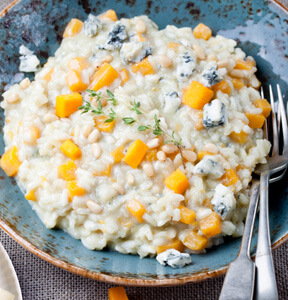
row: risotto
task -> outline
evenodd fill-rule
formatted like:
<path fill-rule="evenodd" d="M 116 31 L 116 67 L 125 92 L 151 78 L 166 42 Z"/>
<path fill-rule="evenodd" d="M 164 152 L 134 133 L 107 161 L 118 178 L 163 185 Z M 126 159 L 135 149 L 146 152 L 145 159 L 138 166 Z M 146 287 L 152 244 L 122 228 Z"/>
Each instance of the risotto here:
<path fill-rule="evenodd" d="M 47 228 L 61 228 L 83 243 L 87 248 L 100 250 L 107 246 L 120 252 L 138 254 L 142 257 L 155 255 L 166 251 L 174 260 L 177 253 L 187 260 L 187 253 L 203 253 L 205 249 L 223 242 L 223 236 L 242 236 L 249 200 L 249 185 L 251 181 L 251 175 L 257 163 L 264 163 L 270 148 L 269 142 L 263 138 L 262 126 L 270 111 L 270 104 L 260 97 L 258 90 L 260 84 L 255 75 L 255 61 L 238 48 L 235 41 L 219 35 L 213 36 L 209 27 L 201 23 L 193 29 L 168 26 L 161 30 L 146 16 L 118 20 L 114 11 L 110 10 L 99 16 L 89 15 L 85 22 L 75 19 L 71 20 L 64 31 L 62 44 L 42 68 L 37 67 L 39 61 L 27 47 L 21 47 L 21 71 L 36 71 L 34 81 L 30 82 L 28 78 L 10 87 L 3 95 L 2 107 L 5 111 L 4 135 L 6 150 L 1 159 L 1 166 L 8 176 L 15 176 L 18 184 L 29 202 Z"/>

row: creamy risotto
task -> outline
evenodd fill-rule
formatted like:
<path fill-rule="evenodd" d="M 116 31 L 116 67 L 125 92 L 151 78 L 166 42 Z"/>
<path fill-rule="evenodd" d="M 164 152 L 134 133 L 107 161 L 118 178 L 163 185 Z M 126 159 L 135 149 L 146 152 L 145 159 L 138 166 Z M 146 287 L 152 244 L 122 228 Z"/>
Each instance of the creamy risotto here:
<path fill-rule="evenodd" d="M 168 251 L 170 256 L 187 253 L 203 253 L 205 249 L 223 242 L 223 236 L 242 236 L 249 199 L 249 185 L 252 171 L 258 163 L 264 163 L 271 144 L 263 138 L 262 126 L 270 111 L 269 103 L 260 97 L 258 90 L 260 84 L 255 75 L 255 61 L 238 48 L 235 41 L 219 35 L 212 36 L 210 28 L 201 23 L 193 29 L 168 26 L 162 30 L 145 16 L 118 20 L 114 11 L 110 10 L 99 16 L 89 15 L 85 22 L 73 18 L 66 27 L 60 47 L 42 68 L 37 69 L 34 81 L 30 82 L 27 78 L 4 93 L 1 105 L 5 112 L 4 134 L 6 150 L 1 159 L 1 166 L 8 176 L 14 176 L 27 199 L 47 228 L 61 228 L 83 243 L 87 248 L 100 250 L 107 246 L 120 252 L 138 254 L 142 257 Z M 23 71 L 34 71 L 39 61 L 27 48 L 21 47 L 21 63 Z"/>

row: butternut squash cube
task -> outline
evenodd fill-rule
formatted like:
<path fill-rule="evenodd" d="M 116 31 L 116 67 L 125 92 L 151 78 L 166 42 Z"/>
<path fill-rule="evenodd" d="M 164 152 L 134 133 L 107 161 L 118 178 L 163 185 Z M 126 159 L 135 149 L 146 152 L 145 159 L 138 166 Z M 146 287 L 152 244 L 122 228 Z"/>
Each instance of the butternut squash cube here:
<path fill-rule="evenodd" d="M 109 119 L 108 117 L 104 116 L 96 116 L 94 119 L 95 125 L 101 132 L 105 132 L 107 133 L 113 131 L 115 124 L 115 120 L 114 120 L 111 122 L 104 122 Z"/>
<path fill-rule="evenodd" d="M 233 169 L 228 169 L 230 170 L 226 170 L 226 171 L 221 178 L 222 184 L 226 186 L 230 186 L 236 183 L 239 179 L 237 172 Z"/>
<path fill-rule="evenodd" d="M 254 104 L 257 108 L 261 108 L 262 110 L 262 115 L 266 118 L 270 115 L 271 109 L 272 109 L 270 103 L 265 99 L 257 99 L 254 103 Z"/>
<path fill-rule="evenodd" d="M 261 114 L 253 114 L 246 112 L 245 115 L 248 118 L 249 122 L 248 124 L 250 127 L 255 129 L 258 128 L 258 129 L 263 127 L 265 121 L 265 117 Z"/>
<path fill-rule="evenodd" d="M 189 186 L 190 185 L 188 180 L 186 176 L 182 173 L 180 169 L 178 169 L 171 174 L 165 179 L 165 184 L 167 187 L 175 192 L 180 194 L 184 193 Z"/>
<path fill-rule="evenodd" d="M 54 72 L 54 67 L 52 67 L 42 78 L 47 82 L 49 82 L 52 78 L 52 76 Z"/>
<path fill-rule="evenodd" d="M 232 81 L 233 87 L 237 90 L 238 90 L 242 89 L 245 85 L 243 80 L 239 78 L 231 78 L 231 83 Z"/>
<path fill-rule="evenodd" d="M 77 181 L 69 181 L 66 183 L 66 187 L 68 190 L 68 201 L 71 202 L 72 202 L 74 196 L 80 196 L 84 195 L 86 191 L 85 190 L 84 188 L 78 186 Z"/>
<path fill-rule="evenodd" d="M 245 143 L 246 142 L 248 138 L 248 134 L 246 132 L 242 131 L 239 133 L 237 133 L 234 131 L 230 133 L 229 137 L 236 142 L 240 143 L 241 144 Z"/>
<path fill-rule="evenodd" d="M 206 237 L 210 238 L 217 235 L 221 233 L 221 219 L 219 215 L 215 212 L 212 212 L 210 215 L 203 219 L 202 219 L 199 221 L 200 229 L 202 232 Z"/>
<path fill-rule="evenodd" d="M 208 103 L 212 98 L 214 94 L 214 92 L 210 89 L 206 87 L 199 82 L 195 81 L 192 81 L 190 85 L 184 92 L 183 98 L 182 99 L 182 103 L 187 105 L 195 109 L 203 109 L 204 105 Z"/>
<path fill-rule="evenodd" d="M 32 201 L 37 201 L 36 195 L 35 194 L 35 190 L 33 189 L 29 191 L 25 194 L 25 199 Z"/>
<path fill-rule="evenodd" d="M 174 249 L 180 251 L 178 252 L 183 252 L 184 250 L 184 246 L 182 242 L 177 238 L 174 239 L 168 243 L 164 245 L 158 246 L 157 249 L 157 254 L 164 252 L 169 249 Z"/>
<path fill-rule="evenodd" d="M 124 146 L 120 146 L 114 150 L 110 153 L 111 155 L 114 159 L 114 163 L 116 164 L 121 162 L 125 155 L 124 152 L 124 148 L 125 150 Z"/>
<path fill-rule="evenodd" d="M 108 295 L 109 300 L 128 300 L 127 294 L 126 293 L 124 287 L 120 286 L 122 287 L 118 286 L 120 287 L 115 287 L 109 288 Z"/>
<path fill-rule="evenodd" d="M 205 151 L 199 151 L 197 154 L 197 160 L 200 160 L 198 161 L 202 160 L 205 155 L 214 155 L 214 153 L 212 153 Z"/>
<path fill-rule="evenodd" d="M 103 171 L 93 173 L 94 176 L 105 176 L 110 177 L 112 168 L 110 163 Z"/>
<path fill-rule="evenodd" d="M 152 66 L 147 57 L 138 63 L 133 64 L 131 67 L 131 71 L 134 73 L 140 72 L 143 76 L 148 75 L 154 74 L 154 70 Z"/>
<path fill-rule="evenodd" d="M 109 63 L 105 62 L 104 63 L 98 70 L 97 70 L 92 79 L 92 81 L 89 86 L 89 89 L 96 91 L 106 86 L 112 85 L 111 84 L 115 81 L 113 80 L 117 79 L 119 74 L 118 73 Z"/>
<path fill-rule="evenodd" d="M 126 68 L 122 68 L 119 73 L 120 73 L 121 81 L 121 86 L 123 86 L 129 79 L 129 74 Z"/>
<path fill-rule="evenodd" d="M 111 9 L 107 11 L 99 16 L 99 20 L 100 18 L 101 20 L 107 18 L 105 19 L 110 19 L 110 20 L 115 22 L 119 19 L 118 18 L 115 11 Z"/>
<path fill-rule="evenodd" d="M 63 38 L 72 37 L 81 32 L 82 29 L 84 24 L 83 23 L 83 22 L 78 19 L 71 19 L 67 26 L 66 27 L 63 34 Z"/>
<path fill-rule="evenodd" d="M 124 158 L 124 161 L 130 166 L 135 169 L 136 168 L 137 168 L 143 159 L 149 148 L 146 144 L 139 139 L 135 141 L 130 145 Z"/>
<path fill-rule="evenodd" d="M 153 149 L 149 149 L 146 154 L 144 158 L 144 160 L 152 162 L 152 161 L 156 161 L 158 160 L 157 155 L 157 150 Z"/>
<path fill-rule="evenodd" d="M 195 221 L 196 217 L 196 213 L 192 210 L 182 205 L 179 206 L 180 214 L 180 222 L 187 224 L 191 224 Z"/>
<path fill-rule="evenodd" d="M 79 56 L 81 57 L 76 57 L 70 60 L 68 64 L 68 68 L 71 70 L 81 71 L 87 68 L 89 65 L 85 57 L 83 57 Z"/>
<path fill-rule="evenodd" d="M 66 80 L 66 82 L 69 88 L 72 92 L 80 92 L 86 89 L 88 85 L 87 84 L 83 82 L 81 75 L 78 71 L 74 70 L 69 70 L 65 78 Z"/>
<path fill-rule="evenodd" d="M 60 147 L 61 151 L 68 157 L 73 160 L 74 160 L 81 156 L 81 150 L 70 140 L 66 140 Z"/>
<path fill-rule="evenodd" d="M 0 165 L 1 167 L 7 175 L 7 176 L 11 177 L 16 175 L 20 166 L 23 163 L 19 160 L 18 155 L 18 150 L 16 146 L 13 146 L 7 150 L 2 156 L 0 160 Z"/>
<path fill-rule="evenodd" d="M 224 80 L 220 81 L 222 82 L 217 83 L 211 87 L 214 92 L 220 91 L 226 94 L 230 95 L 231 93 L 231 88 L 228 82 Z"/>
<path fill-rule="evenodd" d="M 78 110 L 78 109 L 82 104 L 82 98 L 81 94 L 77 93 L 72 93 L 70 94 L 66 94 L 60 95 L 56 97 L 56 115 L 61 118 L 64 118 L 69 116 L 73 113 Z"/>
<path fill-rule="evenodd" d="M 175 52 L 179 50 L 178 49 L 181 44 L 180 44 L 176 42 L 169 42 L 167 46 L 169 48 L 174 50 Z"/>
<path fill-rule="evenodd" d="M 61 179 L 68 181 L 72 181 L 76 179 L 76 175 L 75 172 L 77 169 L 76 165 L 75 165 L 74 161 L 70 160 L 68 161 L 62 165 L 58 166 L 58 174 Z"/>
<path fill-rule="evenodd" d="M 126 204 L 127 209 L 132 216 L 135 217 L 138 223 L 144 223 L 143 216 L 146 212 L 146 210 L 145 208 L 138 200 L 134 199 L 130 201 Z"/>
<path fill-rule="evenodd" d="M 184 245 L 189 249 L 197 251 L 205 249 L 207 247 L 209 240 L 206 236 L 200 235 L 193 231 L 189 231 L 186 236 L 183 242 Z"/>
<path fill-rule="evenodd" d="M 208 39 L 212 36 L 212 32 L 210 28 L 202 23 L 200 23 L 194 28 L 193 33 L 194 37 L 198 39 L 199 39 L 210 40 Z"/>
<path fill-rule="evenodd" d="M 233 68 L 241 70 L 246 70 L 250 71 L 251 70 L 254 65 L 255 67 L 255 61 L 249 60 L 237 60 L 236 63 L 235 67 Z"/>

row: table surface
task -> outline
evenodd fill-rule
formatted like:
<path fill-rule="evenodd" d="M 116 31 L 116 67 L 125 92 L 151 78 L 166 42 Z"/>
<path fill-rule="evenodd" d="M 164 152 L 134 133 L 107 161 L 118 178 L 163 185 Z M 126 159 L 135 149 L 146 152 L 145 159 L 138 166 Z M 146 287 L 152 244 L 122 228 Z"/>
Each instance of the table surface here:
<path fill-rule="evenodd" d="M 18 277 L 22 292 L 23 300 L 85 300 L 108 299 L 108 290 L 112 285 L 78 276 L 54 266 L 32 254 L 18 244 L 0 229 L 0 241 L 3 245 L 11 259 Z M 199 299 L 203 300 L 218 299 L 224 279 L 224 276 L 197 283 L 174 287 L 125 287 L 129 300 L 136 300 L 155 299 L 159 300 L 176 299 L 186 300 L 191 299 L 195 300 Z M 288 284 L 287 280 L 288 276 L 288 242 L 273 252 L 276 275 L 280 299 L 287 299 Z M 0 11 L 6 7 L 13 0 L 0 0 Z M 282 0 L 283 4 L 288 6 L 288 0 Z"/>

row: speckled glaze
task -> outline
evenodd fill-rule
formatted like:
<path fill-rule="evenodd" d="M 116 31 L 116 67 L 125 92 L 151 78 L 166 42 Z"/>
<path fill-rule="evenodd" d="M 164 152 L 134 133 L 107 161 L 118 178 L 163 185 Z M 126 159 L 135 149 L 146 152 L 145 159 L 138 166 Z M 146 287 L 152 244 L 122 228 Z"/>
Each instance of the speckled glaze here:
<path fill-rule="evenodd" d="M 71 18 L 75 17 L 84 20 L 88 13 L 98 14 L 112 7 L 119 17 L 132 17 L 136 15 L 146 14 L 162 29 L 168 24 L 193 27 L 201 21 L 211 27 L 215 33 L 237 40 L 244 51 L 255 58 L 259 69 L 258 76 L 264 85 L 279 83 L 287 102 L 288 88 L 288 38 L 288 12 L 274 2 L 260 0 L 246 1 L 233 0 L 229 1 L 211 0 L 202 1 L 166 0 L 159 1 L 127 0 L 104 1 L 81 0 L 23 0 L 15 2 L 13 7 L 0 19 L 0 92 L 7 88 L 8 84 L 18 82 L 25 76 L 18 71 L 19 59 L 18 50 L 21 43 L 36 52 L 42 63 L 57 50 L 65 26 Z M 53 264 L 80 275 L 99 280 L 131 285 L 174 285 L 197 281 L 217 276 L 224 273 L 227 266 L 237 255 L 241 239 L 230 239 L 224 244 L 209 250 L 205 255 L 192 255 L 193 264 L 181 269 L 173 269 L 169 267 L 163 267 L 154 259 L 148 258 L 142 259 L 133 255 L 125 255 L 111 251 L 91 251 L 85 248 L 82 243 L 60 230 L 47 230 L 23 196 L 14 179 L 9 178 L 0 169 L 0 226 L 18 242 L 30 251 Z M 272 186 L 270 192 L 271 222 L 271 234 L 274 248 L 288 239 L 288 190 L 287 177 Z M 4 153 L 3 132 L 3 110 L 0 114 L 0 153 Z M 254 254 L 257 238 L 256 229 L 251 246 Z"/>

